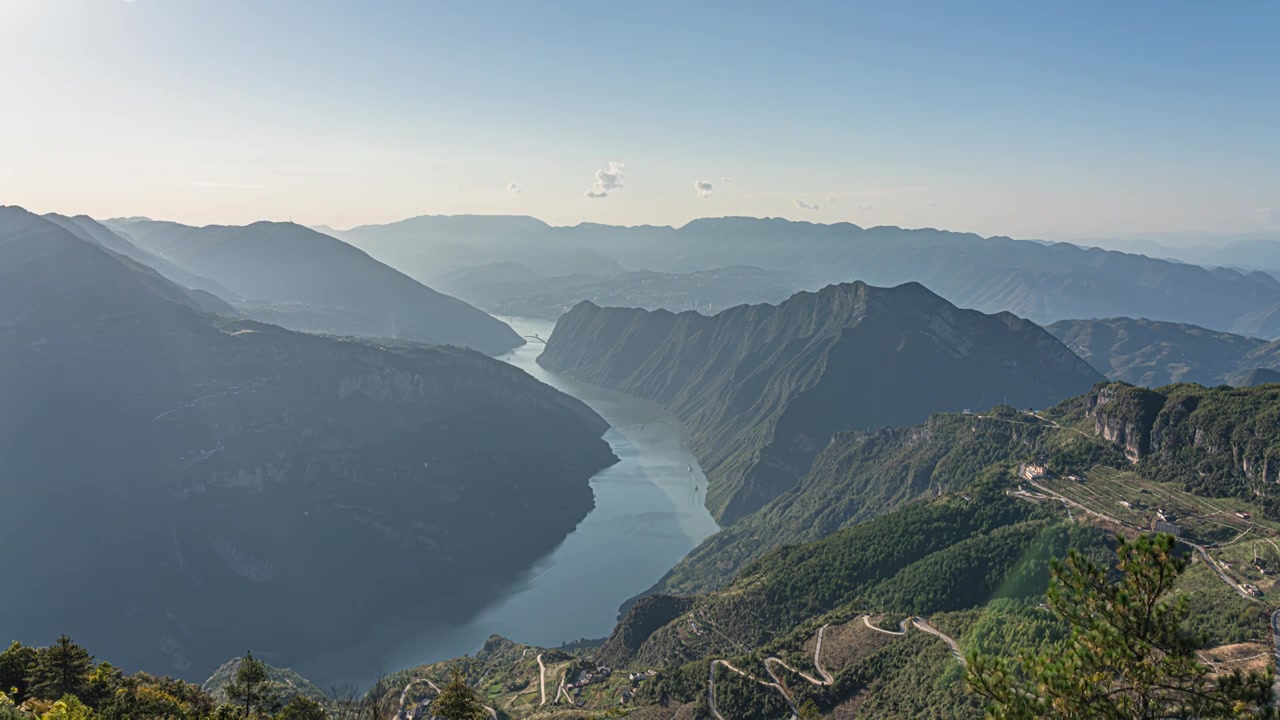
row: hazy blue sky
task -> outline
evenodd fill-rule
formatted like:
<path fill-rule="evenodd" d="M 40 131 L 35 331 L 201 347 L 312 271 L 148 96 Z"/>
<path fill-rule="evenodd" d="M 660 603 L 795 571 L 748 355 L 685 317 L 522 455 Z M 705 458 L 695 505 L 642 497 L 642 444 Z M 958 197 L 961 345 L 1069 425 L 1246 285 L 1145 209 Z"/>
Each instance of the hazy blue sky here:
<path fill-rule="evenodd" d="M 680 224 L 694 217 L 735 214 L 951 228 L 993 234 L 1052 237 L 1202 229 L 1229 232 L 1280 227 L 1280 2 L 965 2 L 623 2 L 284 0 L 0 0 L 0 203 L 103 216 L 141 214 L 197 223 L 282 219 L 345 226 L 431 213 L 521 213 L 562 225 L 583 222 Z"/>

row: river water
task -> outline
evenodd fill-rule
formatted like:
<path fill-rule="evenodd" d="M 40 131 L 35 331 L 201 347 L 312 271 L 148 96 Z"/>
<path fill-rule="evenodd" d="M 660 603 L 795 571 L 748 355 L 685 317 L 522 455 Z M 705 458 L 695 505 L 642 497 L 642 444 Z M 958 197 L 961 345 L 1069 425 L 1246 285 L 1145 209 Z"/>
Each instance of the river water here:
<path fill-rule="evenodd" d="M 295 669 L 318 681 L 366 684 L 377 670 L 392 671 L 475 652 L 491 634 L 499 634 L 517 642 L 552 647 L 579 639 L 604 637 L 614 628 L 618 605 L 649 587 L 718 527 L 703 505 L 708 482 L 685 444 L 685 427 L 661 407 L 638 398 L 563 378 L 538 366 L 535 360 L 545 346 L 534 340 L 500 359 L 521 368 L 532 376 L 586 403 L 606 420 L 611 428 L 604 437 L 621 461 L 597 474 L 590 481 L 595 497 L 595 508 L 559 546 L 465 625 L 441 629 L 395 628 L 362 648 L 319 659 Z M 521 335 L 549 338 L 554 322 L 516 318 L 508 321 Z"/>

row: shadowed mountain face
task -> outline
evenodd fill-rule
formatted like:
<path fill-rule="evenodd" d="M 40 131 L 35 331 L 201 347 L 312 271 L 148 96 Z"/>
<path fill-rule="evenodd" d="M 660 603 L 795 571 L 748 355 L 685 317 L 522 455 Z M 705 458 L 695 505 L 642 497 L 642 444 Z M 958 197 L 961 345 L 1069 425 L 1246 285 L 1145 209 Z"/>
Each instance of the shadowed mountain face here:
<path fill-rule="evenodd" d="M 1150 387 L 1158 387 L 1172 383 L 1189 382 L 1212 386 L 1221 384 L 1244 385 L 1257 384 L 1245 381 L 1245 377 L 1252 369 L 1280 367 L 1280 341 L 1269 342 L 1256 338 L 1213 331 L 1193 325 L 1126 318 L 1059 321 L 1045 328 L 1070 348 L 1112 379 Z"/>
<path fill-rule="evenodd" d="M 566 537 L 593 505 L 588 477 L 615 460 L 601 437 L 606 424 L 584 405 L 501 362 L 462 348 L 340 340 L 206 315 L 185 291 L 147 269 L 19 208 L 0 210 L 0 545 L 40 549 L 7 554 L 0 614 L 20 640 L 35 643 L 67 631 L 121 665 L 197 678 L 249 646 L 278 665 L 349 646 L 389 621 L 425 625 L 463 618 Z"/>
<path fill-rule="evenodd" d="M 193 273 L 212 278 L 243 299 L 242 309 L 256 318 L 303 331 L 391 338 L 468 347 L 496 355 L 523 344 L 518 335 L 503 323 L 457 299 L 435 291 L 337 239 L 292 223 L 261 222 L 246 226 L 210 226 L 198 228 L 173 223 L 144 220 L 111 220 L 106 223 L 141 247 Z"/>
<path fill-rule="evenodd" d="M 80 239 L 103 248 L 136 264 L 140 268 L 150 269 L 179 286 L 198 306 L 206 311 L 227 317 L 239 317 L 243 314 L 225 300 L 236 297 L 233 292 L 218 283 L 186 271 L 161 257 L 140 248 L 124 237 L 87 216 L 69 217 L 50 213 L 42 217 L 66 230 Z"/>
<path fill-rule="evenodd" d="M 739 306 L 713 316 L 579 305 L 561 318 L 538 362 L 554 371 L 661 403 L 690 426 L 693 448 L 711 481 L 707 504 L 723 525 L 751 513 L 794 485 L 837 431 L 919 423 L 936 411 L 989 407 L 1002 402 L 1040 408 L 1084 391 L 1103 377 L 1041 328 L 1007 313 L 993 316 L 957 308 L 916 283 L 888 289 L 853 283 L 797 295 L 779 305 Z"/>
<path fill-rule="evenodd" d="M 548 259 L 581 253 L 608 258 L 626 269 L 685 274 L 737 263 L 787 273 L 797 288 L 819 288 L 827 284 L 858 280 L 883 287 L 918 281 L 957 305 L 990 313 L 1007 311 L 1039 323 L 1075 318 L 1127 316 L 1196 324 L 1212 329 L 1267 338 L 1280 337 L 1280 281 L 1265 273 L 1217 269 L 1062 243 L 1045 243 L 926 229 L 912 230 L 894 227 L 863 228 L 847 223 L 825 225 L 779 219 L 725 218 L 696 220 L 682 227 L 620 227 L 585 223 L 574 227 L 552 227 L 530 218 L 472 216 L 447 218 L 417 218 L 383 226 L 367 226 L 341 232 L 340 236 L 421 279 L 407 264 L 428 257 L 447 258 L 450 269 L 506 261 L 523 262 L 531 253 Z M 593 272 L 576 266 L 542 276 Z"/>
<path fill-rule="evenodd" d="M 225 300 L 233 300 L 237 297 L 230 289 L 215 281 L 190 272 L 159 256 L 140 247 L 122 234 L 85 215 L 70 217 L 52 213 L 42 216 L 84 240 L 100 245 L 105 249 L 129 258 L 158 272 L 166 278 L 183 287 L 206 292 Z"/>

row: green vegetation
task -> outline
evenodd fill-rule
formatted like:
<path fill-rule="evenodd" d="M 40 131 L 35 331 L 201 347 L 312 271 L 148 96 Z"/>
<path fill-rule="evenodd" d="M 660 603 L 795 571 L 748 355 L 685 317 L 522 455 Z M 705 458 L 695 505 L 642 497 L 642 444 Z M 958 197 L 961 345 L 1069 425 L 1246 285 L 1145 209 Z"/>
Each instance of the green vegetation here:
<path fill-rule="evenodd" d="M 145 720 L 149 719 L 182 720 L 225 719 L 245 717 L 238 709 L 227 706 L 219 707 L 214 699 L 196 685 L 169 678 L 158 678 L 142 672 L 127 676 L 107 662 L 95 662 L 88 651 L 63 634 L 49 647 L 37 648 L 14 642 L 0 656 L 0 679 L 5 687 L 0 696 L 0 718 L 55 720 Z"/>
<path fill-rule="evenodd" d="M 936 414 L 920 427 L 884 428 L 872 433 L 845 433 L 837 435 L 813 463 L 813 467 L 797 486 L 758 511 L 710 537 L 684 559 L 657 585 L 657 590 L 685 595 L 720 587 L 745 565 L 782 545 L 807 543 L 944 491 L 958 490 L 974 485 L 1004 489 L 1022 462 L 1037 461 L 1063 472 L 1096 465 L 1120 467 L 1129 465 L 1116 447 L 1049 424 L 1039 418 L 1003 405 L 981 415 Z M 1075 411 L 1077 423 L 1084 415 Z"/>
<path fill-rule="evenodd" d="M 1280 521 L 1280 493 L 1275 489 L 1280 473 L 1280 434 L 1275 432 L 1280 420 L 1280 385 L 1265 385 L 1247 388 L 1213 387 L 1183 384 L 1148 390 L 1121 384 L 1113 384 L 1097 388 L 1089 395 L 1089 409 L 1100 434 L 1124 444 L 1132 457 L 1138 460 L 1137 471 L 1149 479 L 1177 484 L 1187 491 L 1201 496 L 1250 500 L 1259 504 L 1267 518 Z"/>
<path fill-rule="evenodd" d="M 455 669 L 451 672 L 449 681 L 441 690 L 431 706 L 432 714 L 447 720 L 480 720 L 485 714 L 479 699 L 474 691 L 467 683 L 461 672 Z"/>
<path fill-rule="evenodd" d="M 798 294 L 779 304 L 732 308 L 715 316 L 600 307 L 585 301 L 563 315 L 538 362 L 553 371 L 660 403 L 689 426 L 692 448 L 710 479 L 706 505 L 723 525 L 735 524 L 796 487 L 835 435 L 850 431 L 919 424 L 940 409 L 986 408 L 995 397 L 1017 405 L 1042 407 L 1083 392 L 1103 377 L 1041 328 L 1011 316 L 961 310 L 917 283 L 882 289 L 856 281 Z"/>
<path fill-rule="evenodd" d="M 225 687 L 226 696 L 231 703 L 240 707 L 244 718 L 254 718 L 269 715 L 279 708 L 280 702 L 278 693 L 271 687 L 270 678 L 266 664 L 253 657 L 251 653 L 247 653 L 240 663 L 234 680 Z"/>
<path fill-rule="evenodd" d="M 1189 559 L 1175 552 L 1175 538 L 1170 535 L 1141 536 L 1131 543 L 1121 538 L 1116 551 L 1119 579 L 1114 579 L 1107 569 L 1074 552 L 1053 567 L 1053 583 L 1046 600 L 1054 613 L 1071 626 L 1071 638 L 1033 656 L 1021 656 L 1012 661 L 995 655 L 974 654 L 970 657 L 967 677 L 970 688 L 990 701 L 988 712 L 998 718 L 1112 718 L 1116 719 L 1182 717 L 1210 718 L 1274 716 L 1270 705 L 1272 673 L 1247 675 L 1237 672 L 1216 675 L 1195 656 L 1202 642 L 1183 626 L 1187 613 L 1185 597 L 1167 601 L 1179 576 L 1188 568 Z"/>

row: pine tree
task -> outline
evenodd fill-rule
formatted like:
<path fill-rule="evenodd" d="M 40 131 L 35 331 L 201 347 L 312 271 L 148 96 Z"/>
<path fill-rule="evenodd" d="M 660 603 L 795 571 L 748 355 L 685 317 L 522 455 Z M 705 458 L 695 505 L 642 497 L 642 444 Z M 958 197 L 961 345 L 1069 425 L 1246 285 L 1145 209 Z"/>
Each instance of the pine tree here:
<path fill-rule="evenodd" d="M 70 637 L 64 634 L 51 646 L 38 650 L 36 654 L 36 663 L 31 675 L 31 694 L 45 700 L 58 700 L 68 695 L 79 696 L 83 693 L 94 661 L 88 651 L 73 642 Z"/>
<path fill-rule="evenodd" d="M 279 703 L 277 694 L 272 688 L 267 665 L 252 656 L 251 652 L 247 652 L 237 668 L 235 679 L 226 685 L 225 692 L 230 702 L 243 708 L 243 717 L 248 718 L 266 715 L 275 710 Z"/>
<path fill-rule="evenodd" d="M 432 714 L 445 720 L 481 720 L 486 715 L 477 695 L 470 687 L 461 673 L 456 669 L 451 672 L 450 679 L 430 707 Z"/>
<path fill-rule="evenodd" d="M 4 652 L 0 652 L 0 692 L 6 693 L 15 704 L 21 704 L 27 695 L 28 685 L 28 680 L 34 670 L 37 660 L 37 653 L 36 649 L 14 641 Z"/>
<path fill-rule="evenodd" d="M 989 700 L 988 715 L 997 718 L 1101 718 L 1106 719 L 1275 717 L 1270 705 L 1272 672 L 1213 676 L 1194 654 L 1201 642 L 1181 626 L 1187 615 L 1185 595 L 1170 602 L 1169 595 L 1177 578 L 1190 562 L 1175 552 L 1176 540 L 1172 535 L 1142 536 L 1130 543 L 1120 537 L 1116 551 L 1121 578 L 1112 582 L 1106 570 L 1073 551 L 1065 562 L 1055 562 L 1047 600 L 1051 610 L 1071 626 L 1072 636 L 1063 644 L 1031 658 L 1006 659 L 980 655 L 969 658 L 967 677 L 970 689 Z"/>

